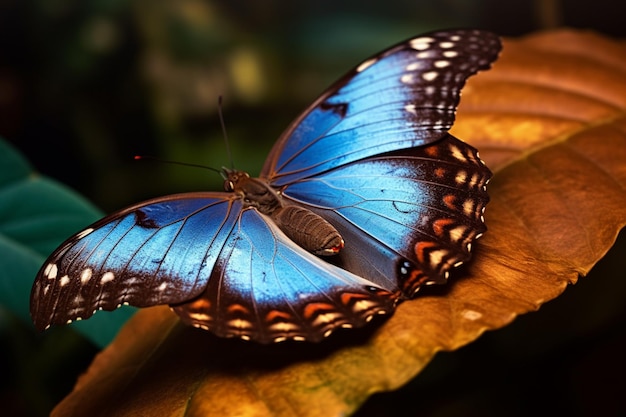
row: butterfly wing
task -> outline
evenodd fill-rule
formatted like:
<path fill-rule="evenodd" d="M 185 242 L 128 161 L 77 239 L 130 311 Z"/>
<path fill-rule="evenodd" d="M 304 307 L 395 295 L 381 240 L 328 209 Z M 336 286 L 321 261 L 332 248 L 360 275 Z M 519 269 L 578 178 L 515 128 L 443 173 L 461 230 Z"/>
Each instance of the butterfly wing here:
<path fill-rule="evenodd" d="M 426 34 L 401 43 L 365 61 L 341 79 L 325 92 L 301 115 L 289 127 L 274 146 L 264 166 L 261 177 L 269 178 L 274 186 L 279 187 L 353 161 L 382 153 L 429 144 L 443 137 L 453 123 L 461 91 L 467 78 L 482 69 L 487 69 L 496 58 L 501 48 L 499 38 L 492 33 L 475 30 L 451 30 Z"/>
<path fill-rule="evenodd" d="M 489 199 L 485 188 L 491 174 L 478 157 L 475 149 L 450 135 L 446 135 L 443 139 L 431 145 L 386 153 L 344 165 L 316 176 L 283 187 L 282 195 L 294 203 L 306 206 L 332 223 L 344 238 L 345 244 L 336 261 L 338 265 L 391 291 L 401 290 L 406 297 L 411 297 L 423 283 L 444 283 L 449 269 L 469 259 L 472 242 L 485 231 L 482 213 Z"/>
<path fill-rule="evenodd" d="M 212 330 L 220 336 L 233 336 L 265 342 L 287 339 L 319 340 L 336 328 L 361 326 L 377 314 L 392 312 L 397 297 L 338 267 L 324 263 L 292 242 L 265 216 L 253 209 L 244 209 L 241 201 L 231 194 L 196 193 L 175 195 L 140 204 L 107 217 L 72 237 L 53 253 L 38 275 L 31 294 L 31 313 L 37 329 L 87 318 L 99 310 L 112 310 L 124 304 L 142 307 L 169 303 L 186 323 Z"/>
<path fill-rule="evenodd" d="M 267 217 L 252 209 L 243 211 L 231 236 L 210 275 L 206 289 L 201 297 L 174 307 L 174 311 L 188 324 L 211 330 L 219 336 L 252 339 L 263 343 L 280 341 L 286 339 L 319 341 L 337 328 L 362 326 L 375 315 L 392 313 L 398 295 L 378 288 L 368 281 L 334 265 L 327 263 L 296 245 Z"/>
<path fill-rule="evenodd" d="M 68 239 L 50 256 L 37 275 L 31 294 L 31 315 L 37 328 L 43 329 L 52 324 L 63 324 L 70 321 L 88 318 L 98 310 L 112 310 L 126 303 L 138 307 L 179 303 L 200 295 L 206 286 L 211 270 L 234 226 L 238 213 L 233 207 L 234 195 L 223 193 L 195 193 L 175 195 L 138 204 L 104 218 Z"/>
<path fill-rule="evenodd" d="M 424 283 L 444 282 L 450 268 L 468 259 L 472 241 L 485 230 L 481 215 L 488 200 L 485 186 L 491 175 L 472 147 L 447 134 L 453 122 L 461 90 L 467 78 L 478 71 L 489 67 L 501 50 L 497 35 L 477 30 L 454 30 L 426 34 L 402 43 L 364 62 L 321 96 L 286 132 L 276 144 L 262 172 L 287 200 L 316 212 L 336 227 L 346 242 L 336 264 L 391 291 L 400 290 L 408 298 Z"/>

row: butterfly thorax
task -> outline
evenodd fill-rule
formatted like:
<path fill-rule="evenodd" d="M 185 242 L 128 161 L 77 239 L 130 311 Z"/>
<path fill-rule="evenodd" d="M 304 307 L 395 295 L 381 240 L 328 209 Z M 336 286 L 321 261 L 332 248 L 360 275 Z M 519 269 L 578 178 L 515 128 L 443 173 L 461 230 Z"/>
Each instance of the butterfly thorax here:
<path fill-rule="evenodd" d="M 224 186 L 225 190 L 229 192 L 233 192 L 241 197 L 245 207 L 253 207 L 263 214 L 271 216 L 276 210 L 282 207 L 281 199 L 277 192 L 266 182 L 258 178 L 251 178 L 249 174 L 243 171 L 235 170 L 231 170 L 224 168 L 223 171 L 226 175 Z"/>
<path fill-rule="evenodd" d="M 254 208 L 259 212 L 270 217 L 279 228 L 284 233 L 299 246 L 314 254 L 326 256 L 337 254 L 344 247 L 344 242 L 338 231 L 327 221 L 317 214 L 305 208 L 291 204 L 286 204 L 284 200 L 275 189 L 262 179 L 250 177 L 247 172 L 222 168 L 226 177 L 224 187 L 226 191 L 238 194 L 246 208 Z"/>

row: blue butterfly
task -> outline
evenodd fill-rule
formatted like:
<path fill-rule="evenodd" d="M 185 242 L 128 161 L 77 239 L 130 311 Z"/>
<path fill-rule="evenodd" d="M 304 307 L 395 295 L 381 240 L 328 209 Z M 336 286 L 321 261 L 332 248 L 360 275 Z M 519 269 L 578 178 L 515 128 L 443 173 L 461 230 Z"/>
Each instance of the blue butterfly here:
<path fill-rule="evenodd" d="M 106 217 L 68 239 L 48 258 L 37 276 L 31 294 L 31 313 L 37 329 L 90 317 L 98 310 L 112 310 L 124 304 L 141 307 L 169 304 L 182 321 L 224 337 L 239 337 L 264 343 L 291 340 L 319 341 L 336 329 L 362 326 L 378 314 L 391 314 L 399 301 L 413 297 L 421 285 L 446 282 L 450 269 L 470 259 L 471 243 L 485 231 L 482 213 L 489 199 L 485 187 L 492 174 L 479 158 L 475 149 L 447 133 L 453 123 L 461 89 L 468 77 L 491 65 L 501 48 L 497 35 L 479 30 L 452 30 L 430 33 L 405 41 L 361 63 L 326 91 L 292 123 L 275 144 L 258 179 L 238 170 L 224 169 L 225 191 L 171 195 L 142 202 Z"/>

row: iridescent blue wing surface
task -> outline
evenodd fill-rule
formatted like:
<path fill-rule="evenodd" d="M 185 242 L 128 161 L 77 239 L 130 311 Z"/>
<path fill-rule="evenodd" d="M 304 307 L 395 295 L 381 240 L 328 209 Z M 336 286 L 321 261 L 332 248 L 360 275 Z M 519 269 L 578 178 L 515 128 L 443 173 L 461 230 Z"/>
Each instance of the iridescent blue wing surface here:
<path fill-rule="evenodd" d="M 233 234 L 222 251 L 222 255 L 210 275 L 208 285 L 202 296 L 182 305 L 174 306 L 174 310 L 187 323 L 213 332 L 220 336 L 234 336 L 264 342 L 274 342 L 289 339 L 298 340 L 319 341 L 338 328 L 360 327 L 369 321 L 377 314 L 390 314 L 395 307 L 397 296 L 348 271 L 326 262 L 297 246 L 274 224 L 256 211 L 250 209 L 243 211 Z"/>
<path fill-rule="evenodd" d="M 282 192 L 284 197 L 309 208 L 333 224 L 344 238 L 345 246 L 333 262 L 391 292 L 400 291 L 406 299 L 412 297 L 422 284 L 444 283 L 451 268 L 469 260 L 472 242 L 486 230 L 482 213 L 489 199 L 485 188 L 491 174 L 479 158 L 474 148 L 448 134 L 444 138 L 430 145 L 390 152 L 347 164 L 284 187 Z"/>
<path fill-rule="evenodd" d="M 392 313 L 397 297 L 373 285 L 368 281 L 336 266 L 326 263 L 293 243 L 265 216 L 243 204 L 234 194 L 214 193 L 189 193 L 151 200 L 113 214 L 78 233 L 63 244 L 51 255 L 39 274 L 32 291 L 31 314 L 38 329 L 88 318 L 98 310 L 113 310 L 124 304 L 140 307 L 169 303 L 187 324 L 211 330 L 224 338 L 234 336 L 266 343 L 288 339 L 318 341 L 338 327 L 360 327 L 377 314 Z"/>
<path fill-rule="evenodd" d="M 365 61 L 347 74 L 324 93 L 290 125 L 274 146 L 260 176 L 268 179 L 277 187 L 309 177 L 341 165 L 377 154 L 429 144 L 442 138 L 453 124 L 461 90 L 468 77 L 489 66 L 496 59 L 501 48 L 499 38 L 493 33 L 476 30 L 449 30 L 430 33 L 405 41 Z"/>
<path fill-rule="evenodd" d="M 50 256 L 38 274 L 31 293 L 31 314 L 37 328 L 42 329 L 52 324 L 61 324 L 90 317 L 99 309 L 112 310 L 124 304 L 140 307 L 183 302 L 201 294 L 206 286 L 209 274 L 233 228 L 238 213 L 233 209 L 234 195 L 223 193 L 198 193 L 175 195 L 144 202 L 108 216 L 68 239 Z"/>
<path fill-rule="evenodd" d="M 461 89 L 469 76 L 488 67 L 497 57 L 501 47 L 498 37 L 492 33 L 475 30 L 453 30 L 430 33 L 409 40 L 365 61 L 322 95 L 279 139 L 266 162 L 262 174 L 289 201 L 312 210 L 333 224 L 347 242 L 338 257 L 337 264 L 391 291 L 401 291 L 405 297 L 411 297 L 422 284 L 445 282 L 450 268 L 468 260 L 472 241 L 485 231 L 482 214 L 488 199 L 485 186 L 491 175 L 472 147 L 446 133 L 453 123 Z"/>

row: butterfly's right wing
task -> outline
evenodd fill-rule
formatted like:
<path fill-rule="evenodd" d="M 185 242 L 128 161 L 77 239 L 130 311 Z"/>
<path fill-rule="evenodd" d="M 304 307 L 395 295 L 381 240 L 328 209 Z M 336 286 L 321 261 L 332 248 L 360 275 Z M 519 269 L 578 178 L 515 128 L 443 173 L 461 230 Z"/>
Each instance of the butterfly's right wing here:
<path fill-rule="evenodd" d="M 49 257 L 37 275 L 31 294 L 31 314 L 37 329 L 43 329 L 52 324 L 61 324 L 90 317 L 98 310 L 113 310 L 124 304 L 140 307 L 184 302 L 198 296 L 205 288 L 211 271 L 241 212 L 240 204 L 233 194 L 221 193 L 190 193 L 169 196 L 144 202 L 105 217 L 67 240 Z"/>

